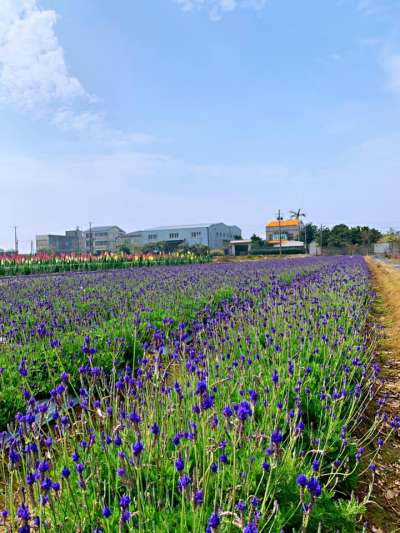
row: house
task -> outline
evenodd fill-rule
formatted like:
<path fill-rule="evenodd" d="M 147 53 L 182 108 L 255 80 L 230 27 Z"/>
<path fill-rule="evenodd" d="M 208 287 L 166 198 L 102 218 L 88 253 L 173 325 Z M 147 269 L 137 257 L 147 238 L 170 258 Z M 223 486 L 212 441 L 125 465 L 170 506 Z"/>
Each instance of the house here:
<path fill-rule="evenodd" d="M 298 219 L 290 219 L 286 220 L 274 220 L 266 224 L 266 241 L 269 246 L 291 246 L 297 247 L 304 246 L 304 243 L 300 240 L 301 232 L 303 225 L 302 221 Z"/>

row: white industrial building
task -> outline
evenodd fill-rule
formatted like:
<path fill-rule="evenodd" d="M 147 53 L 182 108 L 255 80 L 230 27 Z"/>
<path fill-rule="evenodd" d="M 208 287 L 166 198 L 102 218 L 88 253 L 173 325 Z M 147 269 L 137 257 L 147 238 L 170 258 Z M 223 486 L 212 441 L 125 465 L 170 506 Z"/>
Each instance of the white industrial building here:
<path fill-rule="evenodd" d="M 184 242 L 190 246 L 197 245 L 204 245 L 210 248 L 223 248 L 233 239 L 241 237 L 241 230 L 238 226 L 221 223 L 212 223 L 208 224 L 202 224 L 156 227 L 128 233 L 122 237 L 123 240 L 139 246 L 160 242 L 167 242 L 171 244 L 177 245 Z"/>

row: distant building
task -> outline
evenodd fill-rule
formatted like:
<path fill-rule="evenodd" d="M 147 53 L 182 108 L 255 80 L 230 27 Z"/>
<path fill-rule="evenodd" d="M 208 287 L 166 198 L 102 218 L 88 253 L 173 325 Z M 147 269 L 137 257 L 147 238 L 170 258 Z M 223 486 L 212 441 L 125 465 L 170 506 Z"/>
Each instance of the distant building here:
<path fill-rule="evenodd" d="M 288 220 L 273 220 L 266 225 L 266 240 L 268 245 L 279 245 L 280 243 L 290 246 L 304 246 L 304 243 L 300 241 L 300 234 L 303 227 L 302 221 L 297 219 L 290 219 Z"/>
<path fill-rule="evenodd" d="M 68 253 L 90 253 L 113 252 L 117 250 L 118 238 L 126 234 L 119 226 L 102 226 L 100 227 L 94 227 L 85 231 L 78 230 L 67 231 L 62 235 L 49 234 L 36 236 L 36 252 Z"/>
<path fill-rule="evenodd" d="M 209 224 L 200 224 L 156 227 L 125 234 L 120 240 L 132 243 L 133 244 L 139 246 L 160 242 L 167 242 L 173 247 L 185 242 L 187 244 L 191 246 L 198 244 L 207 246 L 210 248 L 224 248 L 232 239 L 241 237 L 241 229 L 237 226 L 233 226 L 222 223 L 211 223 Z"/>
<path fill-rule="evenodd" d="M 400 235 L 399 238 L 399 242 L 394 241 L 390 242 L 390 241 L 374 243 L 374 254 L 378 256 L 388 256 L 386 257 L 399 256 L 400 254 Z"/>
<path fill-rule="evenodd" d="M 84 232 L 85 238 L 85 250 L 90 253 L 115 252 L 121 238 L 125 237 L 126 232 L 116 225 L 111 226 L 105 226 L 93 227 Z"/>
<path fill-rule="evenodd" d="M 254 244 L 252 240 L 234 239 L 230 241 L 229 246 L 229 255 L 235 256 L 240 255 L 249 255 L 251 248 L 252 244 Z"/>
<path fill-rule="evenodd" d="M 53 234 L 39 235 L 36 236 L 36 251 L 39 252 L 65 253 L 80 252 L 85 251 L 84 233 L 80 229 L 74 230 L 66 231 L 64 235 L 57 235 Z"/>
<path fill-rule="evenodd" d="M 313 241 L 309 244 L 308 249 L 309 247 L 309 254 L 313 256 L 316 256 L 321 255 L 321 248 L 317 241 Z"/>

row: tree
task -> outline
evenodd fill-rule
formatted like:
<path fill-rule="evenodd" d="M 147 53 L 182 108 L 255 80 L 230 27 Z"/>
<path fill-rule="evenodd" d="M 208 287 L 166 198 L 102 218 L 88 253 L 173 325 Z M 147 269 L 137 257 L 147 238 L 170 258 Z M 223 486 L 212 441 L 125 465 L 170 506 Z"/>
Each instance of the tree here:
<path fill-rule="evenodd" d="M 300 234 L 300 240 L 306 243 L 307 246 L 316 239 L 318 234 L 318 230 L 317 226 L 310 222 L 310 223 L 305 224 L 301 229 Z"/>
<path fill-rule="evenodd" d="M 292 220 L 293 219 L 300 220 L 301 218 L 305 218 L 306 214 L 300 210 L 302 209 L 300 208 L 296 211 L 290 211 Z M 304 242 L 304 244 L 305 253 L 309 252 L 308 251 L 308 245 L 307 226 L 303 226 L 302 230 L 304 230 L 303 234 L 303 238 L 300 239 Z"/>
<path fill-rule="evenodd" d="M 291 214 L 291 218 L 294 219 L 300 220 L 301 217 L 306 217 L 306 214 L 300 210 L 302 209 L 300 208 L 296 211 L 290 211 Z"/>
<path fill-rule="evenodd" d="M 328 238 L 328 245 L 334 247 L 342 247 L 351 242 L 351 235 L 350 228 L 345 224 L 337 224 L 330 230 L 330 234 Z"/>
<path fill-rule="evenodd" d="M 117 246 L 117 251 L 126 254 L 130 254 L 131 252 L 129 245 L 126 243 L 122 243 Z"/>
<path fill-rule="evenodd" d="M 395 230 L 394 228 L 390 228 L 383 236 L 382 234 L 380 239 L 382 243 L 383 242 L 400 243 L 400 233 Z"/>
<path fill-rule="evenodd" d="M 317 229 L 316 234 L 315 236 L 319 246 L 325 247 L 328 246 L 329 236 L 330 238 L 330 233 L 331 233 L 329 228 L 322 226 L 321 227 Z"/>
<path fill-rule="evenodd" d="M 255 234 L 254 233 L 251 237 L 251 239 L 252 243 L 253 243 L 259 247 L 262 247 L 264 243 L 263 239 L 258 236 Z"/>

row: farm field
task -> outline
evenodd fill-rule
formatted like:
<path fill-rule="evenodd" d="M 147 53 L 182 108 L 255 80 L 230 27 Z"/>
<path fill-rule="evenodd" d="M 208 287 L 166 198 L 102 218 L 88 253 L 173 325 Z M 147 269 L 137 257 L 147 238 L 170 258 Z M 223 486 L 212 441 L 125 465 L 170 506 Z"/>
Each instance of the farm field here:
<path fill-rule="evenodd" d="M 307 532 L 366 531 L 362 518 L 370 493 L 361 501 L 352 494 L 360 475 L 368 478 L 371 492 L 376 475 L 376 458 L 389 434 L 398 426 L 398 417 L 388 418 L 378 387 L 379 366 L 374 355 L 381 331 L 368 319 L 374 297 L 365 260 L 354 257 L 329 257 L 219 264 L 162 266 L 48 277 L 7 279 L 0 284 L 0 445 L 0 494 L 4 494 L 1 522 L 4 531 L 138 532 Z M 365 413 L 375 398 L 375 410 L 365 425 Z"/>

